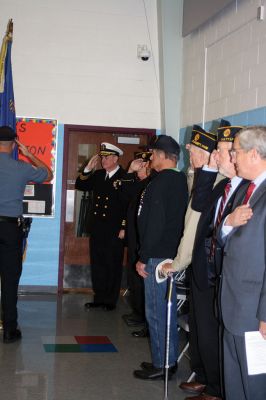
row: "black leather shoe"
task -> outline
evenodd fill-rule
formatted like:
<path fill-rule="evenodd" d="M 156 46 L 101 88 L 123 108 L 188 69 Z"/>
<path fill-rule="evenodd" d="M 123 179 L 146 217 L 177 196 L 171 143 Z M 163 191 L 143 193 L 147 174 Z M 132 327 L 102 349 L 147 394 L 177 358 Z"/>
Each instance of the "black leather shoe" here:
<path fill-rule="evenodd" d="M 144 327 L 144 328 L 138 331 L 135 331 L 131 332 L 132 336 L 138 338 L 142 338 L 149 337 L 149 331 L 147 327 Z"/>
<path fill-rule="evenodd" d="M 140 316 L 134 313 L 130 314 L 124 315 L 122 317 L 124 321 L 128 326 L 133 326 L 131 327 L 138 326 L 142 326 L 145 322 L 145 320 Z"/>
<path fill-rule="evenodd" d="M 17 329 L 13 331 L 4 331 L 3 338 L 3 342 L 6 343 L 12 343 L 21 339 L 22 337 L 21 331 L 18 329 Z"/>
<path fill-rule="evenodd" d="M 155 368 L 152 363 L 148 362 L 142 362 L 140 366 L 143 370 L 150 370 Z M 177 361 L 174 365 L 169 367 L 169 373 L 174 374 L 177 370 Z"/>
<path fill-rule="evenodd" d="M 154 367 L 150 369 L 136 370 L 133 373 L 134 377 L 144 380 L 163 380 L 165 376 L 165 372 L 164 368 L 156 368 Z M 173 374 L 169 368 L 169 370 L 168 378 L 169 380 L 172 378 Z"/>
<path fill-rule="evenodd" d="M 104 306 L 103 304 L 103 309 L 106 311 L 110 311 L 115 310 L 116 306 L 115 305 L 111 305 L 105 304 Z"/>
<path fill-rule="evenodd" d="M 86 309 L 97 308 L 104 306 L 103 305 L 102 303 L 88 302 L 84 304 L 84 308 Z"/>

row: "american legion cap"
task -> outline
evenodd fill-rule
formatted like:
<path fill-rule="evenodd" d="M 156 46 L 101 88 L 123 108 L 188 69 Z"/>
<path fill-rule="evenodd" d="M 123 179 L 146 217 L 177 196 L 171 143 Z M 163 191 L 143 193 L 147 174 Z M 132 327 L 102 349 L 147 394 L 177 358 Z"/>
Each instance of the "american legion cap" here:
<path fill-rule="evenodd" d="M 233 142 L 236 134 L 238 132 L 242 129 L 243 129 L 243 126 L 231 126 L 230 122 L 226 120 L 222 119 L 220 123 L 220 125 L 217 130 L 218 140 L 218 142 Z"/>
<path fill-rule="evenodd" d="M 123 151 L 121 149 L 114 145 L 106 142 L 102 142 L 100 146 L 100 150 L 99 155 L 102 156 L 114 155 L 121 156 L 123 155 Z"/>
<path fill-rule="evenodd" d="M 16 139 L 17 138 L 17 134 L 16 133 L 11 127 L 7 126 L 1 126 L 0 129 L 0 141 L 12 141 Z"/>
<path fill-rule="evenodd" d="M 216 148 L 217 140 L 217 134 L 215 133 L 205 131 L 205 130 L 198 125 L 193 125 L 190 143 L 210 153 Z"/>
<path fill-rule="evenodd" d="M 141 159 L 146 162 L 149 161 L 152 154 L 152 152 L 148 151 L 142 151 L 140 152 L 134 152 L 134 159 Z"/>
<path fill-rule="evenodd" d="M 159 135 L 154 138 L 152 138 L 152 141 L 149 146 L 150 149 L 161 150 L 167 153 L 169 153 L 174 154 L 178 156 L 180 152 L 180 147 L 176 140 L 171 137 L 172 136 L 164 135 Z"/>

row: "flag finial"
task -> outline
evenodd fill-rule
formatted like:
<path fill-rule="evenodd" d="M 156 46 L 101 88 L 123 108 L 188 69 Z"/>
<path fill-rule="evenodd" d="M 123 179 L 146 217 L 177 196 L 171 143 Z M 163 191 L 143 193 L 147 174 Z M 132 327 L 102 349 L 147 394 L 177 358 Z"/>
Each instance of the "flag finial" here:
<path fill-rule="evenodd" d="M 7 40 L 12 40 L 13 36 L 13 20 L 11 19 L 10 18 L 7 25 L 6 36 L 9 39 Z"/>

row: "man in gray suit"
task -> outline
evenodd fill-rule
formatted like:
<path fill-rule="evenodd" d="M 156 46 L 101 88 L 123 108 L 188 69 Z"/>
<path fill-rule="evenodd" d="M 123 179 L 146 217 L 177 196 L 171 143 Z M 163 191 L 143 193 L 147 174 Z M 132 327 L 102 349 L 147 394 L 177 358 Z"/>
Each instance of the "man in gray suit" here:
<path fill-rule="evenodd" d="M 226 400 L 266 400 L 266 374 L 256 375 L 248 375 L 244 334 L 248 331 L 260 331 L 262 337 L 266 340 L 266 273 L 265 268 L 266 244 L 266 127 L 254 126 L 242 129 L 236 136 L 231 154 L 239 176 L 252 182 L 239 190 L 234 203 L 236 207 L 232 213 L 227 216 L 220 231 L 220 238 L 225 242 L 222 278 L 221 303 L 223 321 L 225 326 L 224 339 L 224 367 Z"/>

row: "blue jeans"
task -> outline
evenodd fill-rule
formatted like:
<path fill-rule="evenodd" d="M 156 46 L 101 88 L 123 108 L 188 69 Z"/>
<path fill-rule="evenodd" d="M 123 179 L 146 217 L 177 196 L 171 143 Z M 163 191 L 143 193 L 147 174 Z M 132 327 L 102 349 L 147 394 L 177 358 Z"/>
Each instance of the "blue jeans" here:
<path fill-rule="evenodd" d="M 145 291 L 145 311 L 150 333 L 150 340 L 153 365 L 157 368 L 163 368 L 165 364 L 166 346 L 166 333 L 167 311 L 167 288 L 168 280 L 165 281 L 159 284 L 156 282 L 155 271 L 156 266 L 164 259 L 151 258 L 146 265 L 146 270 L 149 274 L 147 278 L 144 279 Z M 174 365 L 178 357 L 178 344 L 177 321 L 176 298 L 176 292 L 175 285 L 173 285 L 171 314 L 170 337 L 169 362 L 170 366 Z"/>

